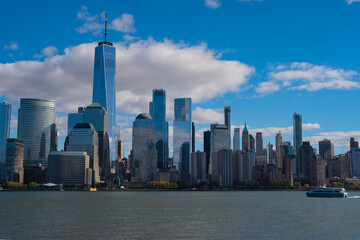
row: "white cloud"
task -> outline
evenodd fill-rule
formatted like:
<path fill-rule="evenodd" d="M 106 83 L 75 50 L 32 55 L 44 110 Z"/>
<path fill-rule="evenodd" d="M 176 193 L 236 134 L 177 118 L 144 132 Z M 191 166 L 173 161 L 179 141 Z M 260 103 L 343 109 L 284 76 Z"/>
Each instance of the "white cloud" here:
<path fill-rule="evenodd" d="M 316 135 L 309 137 L 304 137 L 304 141 L 310 141 L 311 145 L 316 148 L 318 148 L 318 142 L 326 138 L 334 142 L 334 146 L 342 149 L 346 149 L 349 150 L 350 146 L 350 138 L 353 137 L 357 140 L 359 140 L 360 138 L 360 131 L 356 131 L 342 132 L 338 131 L 336 132 L 321 132 L 316 134 Z"/>
<path fill-rule="evenodd" d="M 345 0 L 347 3 L 349 5 L 356 2 L 360 2 L 360 0 Z"/>
<path fill-rule="evenodd" d="M 4 48 L 4 50 L 15 50 L 13 51 L 19 50 L 19 46 L 17 42 L 11 42 L 9 45 L 5 45 Z"/>
<path fill-rule="evenodd" d="M 254 73 L 254 68 L 237 61 L 228 61 L 217 59 L 214 51 L 210 49 L 204 44 L 192 46 L 167 40 L 159 42 L 150 39 L 146 40 L 139 40 L 129 44 L 117 43 L 113 44 L 117 50 L 117 71 L 116 75 L 117 87 L 117 110 L 122 115 L 136 115 L 142 112 L 148 112 L 148 103 L 152 97 L 152 88 L 166 88 L 168 111 L 172 115 L 173 101 L 174 97 L 191 97 L 194 103 L 205 102 L 226 93 L 239 91 L 242 85 L 246 84 L 249 78 Z M 18 103 L 20 98 L 40 98 L 57 100 L 57 111 L 65 114 L 69 112 L 76 112 L 78 106 L 85 106 L 91 102 L 94 58 L 94 49 L 97 43 L 89 43 L 66 48 L 63 54 L 56 54 L 39 61 L 19 61 L 12 63 L 0 64 L 0 96 L 6 96 L 9 102 Z M 217 121 L 222 122 L 222 115 L 220 111 L 197 108 L 194 112 L 194 120 L 201 122 Z M 199 111 L 210 115 L 211 119 L 204 116 L 199 116 Z"/>
<path fill-rule="evenodd" d="M 77 13 L 77 20 L 81 20 L 86 22 L 75 30 L 79 33 L 86 33 L 90 32 L 93 35 L 100 35 L 104 28 L 104 20 L 105 16 L 104 13 L 97 15 L 92 15 L 88 10 L 86 6 L 81 6 L 81 10 Z M 132 33 L 136 31 L 134 17 L 133 15 L 124 13 L 119 17 L 114 19 L 108 26 L 109 29 L 126 33 Z"/>
<path fill-rule="evenodd" d="M 43 49 L 42 49 L 40 54 L 34 54 L 35 59 L 36 58 L 49 57 L 53 56 L 58 53 L 58 49 L 56 47 L 52 46 L 49 46 L 47 47 Z"/>
<path fill-rule="evenodd" d="M 198 124 L 217 123 L 223 123 L 224 119 L 224 115 L 222 111 L 224 110 L 220 109 L 211 109 L 207 108 L 207 109 L 199 107 L 196 107 L 194 111 L 192 113 L 192 118 L 195 123 Z"/>
<path fill-rule="evenodd" d="M 220 0 L 205 0 L 205 6 L 212 9 L 216 9 L 220 7 L 222 3 L 221 2 Z"/>
<path fill-rule="evenodd" d="M 128 14 L 125 13 L 121 15 L 121 17 L 114 19 L 109 26 L 109 29 L 113 29 L 113 30 L 122 32 L 127 33 L 132 33 L 136 31 L 134 17 L 135 16 Z"/>
<path fill-rule="evenodd" d="M 248 125 L 248 129 L 250 133 L 254 136 L 256 135 L 256 132 L 262 132 L 263 136 L 274 136 L 279 132 L 281 132 L 283 134 L 292 134 L 293 132 L 293 126 L 285 127 L 271 127 L 263 128 L 251 129 Z M 320 129 L 320 125 L 317 123 L 305 123 L 302 125 L 303 131 L 308 131 L 316 129 Z"/>
<path fill-rule="evenodd" d="M 316 65 L 304 62 L 295 62 L 288 65 L 280 65 L 280 67 L 274 67 L 272 71 L 269 74 L 269 81 L 265 82 L 259 83 L 256 89 L 256 92 L 262 95 L 268 94 L 282 89 L 293 90 L 297 90 L 316 91 L 324 89 L 337 89 L 348 90 L 356 88 L 360 88 L 360 82 L 354 78 L 359 75 L 357 72 L 350 70 L 346 70 L 339 68 L 334 68 L 322 65 Z"/>

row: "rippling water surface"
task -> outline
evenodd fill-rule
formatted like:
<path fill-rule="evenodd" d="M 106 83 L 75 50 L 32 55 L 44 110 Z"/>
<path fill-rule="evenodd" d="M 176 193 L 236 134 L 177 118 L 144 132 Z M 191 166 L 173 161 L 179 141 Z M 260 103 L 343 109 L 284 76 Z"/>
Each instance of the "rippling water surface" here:
<path fill-rule="evenodd" d="M 120 192 L 0 192 L 0 239 L 155 239 L 313 239 L 317 238 L 326 239 L 360 239 L 360 192 L 350 193 L 351 198 L 347 199 L 307 198 L 304 192 L 166 192 L 137 192 L 124 191 Z"/>

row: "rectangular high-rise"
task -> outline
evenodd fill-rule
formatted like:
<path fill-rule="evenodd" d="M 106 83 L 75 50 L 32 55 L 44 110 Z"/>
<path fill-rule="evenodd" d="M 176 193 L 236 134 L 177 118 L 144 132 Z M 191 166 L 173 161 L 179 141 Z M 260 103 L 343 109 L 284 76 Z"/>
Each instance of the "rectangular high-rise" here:
<path fill-rule="evenodd" d="M 203 143 L 204 147 L 203 150 L 206 154 L 206 172 L 209 173 L 210 156 L 211 148 L 211 133 L 208 129 L 208 131 L 204 131 L 203 136 Z"/>
<path fill-rule="evenodd" d="M 0 165 L 5 163 L 6 151 L 6 142 L 9 137 L 10 131 L 11 110 L 11 104 L 9 104 L 5 102 L 1 103 L 0 104 Z"/>
<path fill-rule="evenodd" d="M 294 154 L 296 158 L 296 170 L 297 168 L 296 176 L 300 177 L 299 176 L 299 172 L 300 166 L 298 154 L 299 149 L 302 145 L 302 115 L 298 114 L 295 112 L 293 115 L 293 138 Z"/>
<path fill-rule="evenodd" d="M 321 141 L 319 141 L 319 152 L 320 156 L 324 159 L 331 159 L 334 155 L 334 144 L 331 140 L 325 139 Z"/>
<path fill-rule="evenodd" d="M 111 42 L 106 41 L 106 34 L 107 15 L 105 21 L 105 41 L 99 42 L 97 47 L 95 49 L 94 70 L 93 83 L 93 103 L 97 102 L 103 107 L 104 107 L 108 114 L 109 138 L 110 149 L 111 153 L 111 160 L 115 160 L 115 130 L 116 124 L 115 120 L 116 112 L 116 82 L 115 78 L 116 68 L 116 49 Z"/>
<path fill-rule="evenodd" d="M 190 182 L 190 163 L 191 165 L 190 157 L 191 159 L 190 152 L 191 154 L 190 144 L 192 141 L 192 127 L 191 104 L 191 98 L 178 98 L 174 100 L 174 108 L 173 139 L 173 156 L 174 154 L 173 162 L 178 168 L 180 172 L 183 182 Z"/>
<path fill-rule="evenodd" d="M 153 101 L 149 105 L 149 111 L 152 118 L 155 123 L 156 131 L 156 139 L 157 159 L 158 157 L 157 163 L 157 167 L 160 172 L 166 172 L 168 168 L 168 159 L 169 155 L 168 144 L 168 123 L 166 120 L 166 93 L 164 89 L 153 89 Z"/>
<path fill-rule="evenodd" d="M 256 135 L 256 155 L 263 155 L 263 139 L 262 132 L 257 132 Z"/>
<path fill-rule="evenodd" d="M 234 152 L 240 150 L 240 128 L 234 128 L 233 143 L 233 150 Z"/>

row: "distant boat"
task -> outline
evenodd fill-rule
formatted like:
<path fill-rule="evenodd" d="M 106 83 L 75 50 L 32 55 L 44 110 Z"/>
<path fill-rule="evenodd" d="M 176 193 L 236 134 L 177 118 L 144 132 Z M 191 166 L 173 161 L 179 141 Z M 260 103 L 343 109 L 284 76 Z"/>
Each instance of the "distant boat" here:
<path fill-rule="evenodd" d="M 90 192 L 96 192 L 98 190 L 95 188 L 91 188 L 90 186 Z"/>
<path fill-rule="evenodd" d="M 348 196 L 348 194 L 344 188 L 327 188 L 323 186 L 321 186 L 308 192 L 306 193 L 307 197 L 325 197 L 330 198 L 334 197 L 341 198 L 347 198 Z"/>

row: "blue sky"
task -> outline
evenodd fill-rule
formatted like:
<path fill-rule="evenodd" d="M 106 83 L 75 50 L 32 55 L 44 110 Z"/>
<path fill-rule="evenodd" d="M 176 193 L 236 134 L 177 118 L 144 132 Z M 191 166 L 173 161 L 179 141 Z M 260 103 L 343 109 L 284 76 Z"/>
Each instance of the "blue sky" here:
<path fill-rule="evenodd" d="M 153 88 L 163 88 L 167 89 L 168 121 L 172 121 L 173 97 L 193 97 L 193 117 L 197 127 L 197 149 L 202 149 L 201 132 L 214 122 L 223 122 L 223 106 L 232 106 L 232 124 L 241 127 L 247 121 L 250 132 L 264 131 L 264 143 L 275 142 L 275 133 L 283 131 L 284 139 L 292 142 L 292 113 L 297 112 L 303 115 L 304 140 L 310 140 L 314 147 L 318 149 L 317 142 L 326 137 L 334 141 L 336 153 L 347 152 L 350 137 L 360 138 L 359 122 L 360 114 L 357 110 L 360 87 L 360 30 L 360 2 L 355 0 L 216 0 L 181 0 L 66 1 L 4 1 L 0 10 L 1 31 L 0 46 L 0 96 L 13 104 L 12 136 L 16 136 L 17 110 L 20 97 L 37 97 L 57 100 L 57 121 L 61 136 L 60 141 L 62 145 L 66 129 L 67 113 L 76 111 L 77 107 L 89 104 L 91 100 L 94 48 L 97 42 L 103 40 L 104 7 L 108 5 L 109 29 L 108 38 L 117 48 L 117 92 L 118 122 L 122 128 L 122 136 L 130 149 L 131 125 L 137 113 L 148 111 L 147 106 Z"/>

